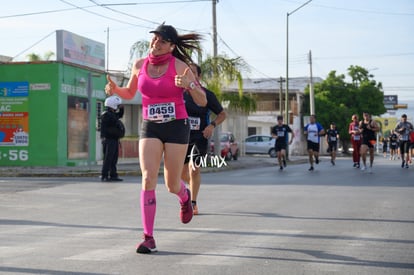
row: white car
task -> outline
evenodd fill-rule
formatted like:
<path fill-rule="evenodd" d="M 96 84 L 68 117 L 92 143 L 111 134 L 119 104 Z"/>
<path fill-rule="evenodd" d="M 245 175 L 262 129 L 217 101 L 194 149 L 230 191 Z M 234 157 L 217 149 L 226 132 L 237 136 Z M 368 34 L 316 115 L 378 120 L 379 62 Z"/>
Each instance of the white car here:
<path fill-rule="evenodd" d="M 275 144 L 275 139 L 271 137 L 273 136 L 267 135 L 251 135 L 246 138 L 244 143 L 245 145 L 245 150 L 246 154 L 267 154 L 272 158 L 276 157 Z"/>

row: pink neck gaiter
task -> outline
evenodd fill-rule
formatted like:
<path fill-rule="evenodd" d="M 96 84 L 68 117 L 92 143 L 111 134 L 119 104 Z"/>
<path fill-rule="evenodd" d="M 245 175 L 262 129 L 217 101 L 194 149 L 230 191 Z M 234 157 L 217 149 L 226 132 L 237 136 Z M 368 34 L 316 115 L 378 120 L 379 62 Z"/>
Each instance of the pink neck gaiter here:
<path fill-rule="evenodd" d="M 172 55 L 172 53 L 167 53 L 167 54 L 156 56 L 149 54 L 148 59 L 149 59 L 149 63 L 153 65 L 159 65 L 166 64 L 168 62 Z"/>

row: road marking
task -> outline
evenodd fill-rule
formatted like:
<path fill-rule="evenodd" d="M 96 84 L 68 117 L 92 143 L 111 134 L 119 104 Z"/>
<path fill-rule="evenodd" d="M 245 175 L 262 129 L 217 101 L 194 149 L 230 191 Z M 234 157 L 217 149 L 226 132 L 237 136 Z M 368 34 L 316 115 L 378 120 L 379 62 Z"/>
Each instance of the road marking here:
<path fill-rule="evenodd" d="M 97 249 L 67 257 L 63 258 L 66 260 L 90 261 L 118 261 L 125 257 L 124 256 L 124 255 L 131 254 L 131 247 L 130 246 L 126 247 L 122 247 L 124 248 L 119 247 L 115 248 L 111 247 L 102 249 Z"/>
<path fill-rule="evenodd" d="M 35 250 L 34 248 L 22 247 L 1 246 L 0 249 L 0 258 L 4 259 L 7 258 L 13 258 L 21 256 L 27 254 L 31 254 Z"/>

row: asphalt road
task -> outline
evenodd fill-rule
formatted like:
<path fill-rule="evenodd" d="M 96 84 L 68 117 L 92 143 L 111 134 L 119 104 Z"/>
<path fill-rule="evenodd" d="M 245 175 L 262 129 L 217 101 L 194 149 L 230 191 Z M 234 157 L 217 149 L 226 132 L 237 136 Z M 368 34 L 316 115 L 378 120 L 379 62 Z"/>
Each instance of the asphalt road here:
<path fill-rule="evenodd" d="M 273 167 L 220 171 L 203 175 L 203 183 L 198 202 L 200 213 L 190 224 L 184 225 L 179 222 L 177 198 L 166 191 L 161 178 L 157 191 L 157 210 L 155 237 L 159 252 L 149 255 L 135 254 L 135 246 L 141 235 L 139 200 L 140 180 L 138 176 L 126 177 L 123 183 L 102 183 L 93 178 L 4 178 L 0 180 L 0 274 L 195 274 L 199 275 L 226 274 L 414 274 L 414 168 L 401 169 L 397 163 L 377 157 L 376 165 L 372 174 L 353 169 L 349 159 L 340 159 L 334 167 L 324 158 L 313 173 L 307 170 L 308 164 L 289 165 L 282 173 Z"/>

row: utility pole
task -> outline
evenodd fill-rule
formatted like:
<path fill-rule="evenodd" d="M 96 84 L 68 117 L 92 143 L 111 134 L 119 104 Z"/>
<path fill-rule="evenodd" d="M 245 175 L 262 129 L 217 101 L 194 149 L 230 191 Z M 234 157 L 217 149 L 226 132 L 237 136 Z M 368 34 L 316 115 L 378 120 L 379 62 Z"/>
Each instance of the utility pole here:
<path fill-rule="evenodd" d="M 213 47 L 213 62 L 214 60 L 213 68 L 213 72 L 214 78 L 216 78 L 218 73 L 217 70 L 216 63 L 215 65 L 217 54 L 217 31 L 216 10 L 216 5 L 218 1 L 219 0 L 212 0 L 212 17 Z M 216 125 L 218 126 L 214 128 L 214 138 L 213 136 L 214 144 L 214 154 L 216 155 L 220 155 L 221 150 L 220 141 L 220 133 L 221 125 Z"/>
<path fill-rule="evenodd" d="M 286 82 L 286 80 L 281 77 L 280 78 L 277 82 L 281 83 L 280 84 L 279 93 L 279 112 L 281 116 L 283 116 L 282 105 L 282 94 L 283 86 L 283 82 Z"/>
<path fill-rule="evenodd" d="M 285 123 L 289 125 L 289 73 L 289 16 L 293 14 L 300 9 L 311 2 L 313 0 L 308 0 L 308 1 L 304 3 L 291 12 L 289 13 L 288 11 L 286 18 L 286 77 L 285 106 Z M 288 160 L 289 154 L 289 145 L 287 145 L 286 152 L 286 157 Z"/>
<path fill-rule="evenodd" d="M 216 58 L 217 56 L 217 33 L 216 16 L 216 5 L 218 1 L 219 0 L 212 0 L 212 16 L 213 14 L 212 22 L 213 40 L 213 57 Z"/>
<path fill-rule="evenodd" d="M 289 16 L 291 15 L 311 2 L 313 0 L 308 0 L 308 1 L 304 3 L 300 6 L 291 12 L 289 13 L 288 11 L 286 18 L 286 79 L 285 106 L 285 120 L 286 124 L 289 124 L 289 106 L 288 104 L 289 100 L 288 95 L 289 97 Z"/>
<path fill-rule="evenodd" d="M 285 123 L 289 125 L 289 110 L 288 106 L 289 94 L 289 15 L 291 14 L 287 13 L 286 20 L 286 81 L 285 100 Z M 285 151 L 289 152 L 288 149 Z"/>
<path fill-rule="evenodd" d="M 312 64 L 312 54 L 310 49 L 309 53 L 309 57 L 310 73 L 310 82 L 309 86 L 310 90 L 310 115 L 314 115 L 316 114 L 315 111 L 314 92 L 313 81 Z"/>
<path fill-rule="evenodd" d="M 108 73 L 109 67 L 109 27 L 107 27 L 107 46 L 106 53 L 107 51 L 106 56 L 106 70 Z"/>

